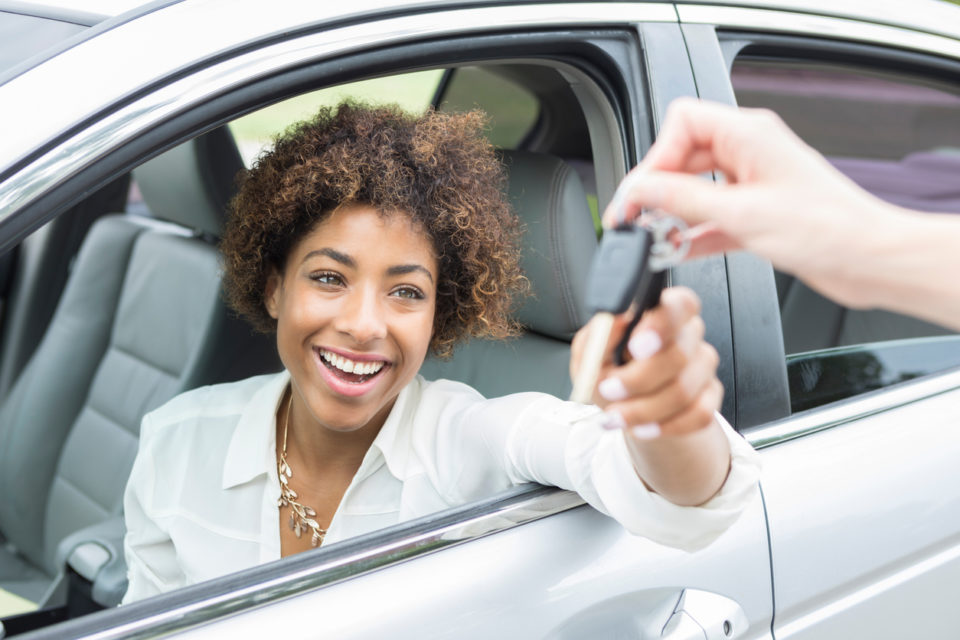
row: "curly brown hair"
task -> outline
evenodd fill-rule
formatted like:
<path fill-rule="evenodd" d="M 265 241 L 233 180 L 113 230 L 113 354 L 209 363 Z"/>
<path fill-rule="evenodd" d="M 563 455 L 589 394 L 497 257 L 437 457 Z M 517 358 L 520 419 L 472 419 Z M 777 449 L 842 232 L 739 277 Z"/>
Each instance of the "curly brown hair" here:
<path fill-rule="evenodd" d="M 482 134 L 487 122 L 483 112 L 406 114 L 398 106 L 372 106 L 351 102 L 321 110 L 313 119 L 294 125 L 278 138 L 273 150 L 262 155 L 250 170 L 241 173 L 239 193 L 233 198 L 221 246 L 224 262 L 224 286 L 228 303 L 262 332 L 275 332 L 276 322 L 267 312 L 264 304 L 267 279 L 273 268 L 282 273 L 287 257 L 298 241 L 342 204 L 364 204 L 383 212 L 401 211 L 428 234 L 438 260 L 439 274 L 431 351 L 442 358 L 450 355 L 457 343 L 470 337 L 502 338 L 516 334 L 517 326 L 510 316 L 516 295 L 529 289 L 520 267 L 520 225 L 504 194 L 504 171 L 491 145 Z"/>

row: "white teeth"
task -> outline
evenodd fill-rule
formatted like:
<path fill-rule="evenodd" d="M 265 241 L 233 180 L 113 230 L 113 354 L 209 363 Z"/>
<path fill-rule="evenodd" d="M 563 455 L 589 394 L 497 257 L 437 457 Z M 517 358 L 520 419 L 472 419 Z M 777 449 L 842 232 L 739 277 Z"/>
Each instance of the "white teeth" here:
<path fill-rule="evenodd" d="M 359 362 L 350 360 L 339 355 L 325 350 L 319 350 L 323 359 L 336 368 L 348 373 L 353 373 L 361 375 L 370 375 L 377 372 L 383 367 L 385 363 L 381 361 L 375 362 Z"/>

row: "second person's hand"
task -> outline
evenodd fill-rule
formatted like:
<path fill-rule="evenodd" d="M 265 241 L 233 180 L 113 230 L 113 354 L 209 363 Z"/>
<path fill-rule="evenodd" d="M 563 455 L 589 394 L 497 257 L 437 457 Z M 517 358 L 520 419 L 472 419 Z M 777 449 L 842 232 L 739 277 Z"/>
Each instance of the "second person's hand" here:
<path fill-rule="evenodd" d="M 861 190 L 800 139 L 773 113 L 766 110 L 744 109 L 684 98 L 672 102 L 657 140 L 641 163 L 624 179 L 619 196 L 606 212 L 603 220 L 609 227 L 617 216 L 635 217 L 642 208 L 658 208 L 683 219 L 693 227 L 686 233 L 691 242 L 689 257 L 745 248 L 771 260 L 779 269 L 795 274 L 820 292 L 854 308 L 875 305 L 872 288 L 863 286 L 868 274 L 856 271 L 863 262 L 850 254 L 859 250 L 857 242 L 862 229 L 869 226 L 880 251 L 899 242 L 904 213 Z M 715 183 L 696 174 L 720 170 L 726 182 Z"/>

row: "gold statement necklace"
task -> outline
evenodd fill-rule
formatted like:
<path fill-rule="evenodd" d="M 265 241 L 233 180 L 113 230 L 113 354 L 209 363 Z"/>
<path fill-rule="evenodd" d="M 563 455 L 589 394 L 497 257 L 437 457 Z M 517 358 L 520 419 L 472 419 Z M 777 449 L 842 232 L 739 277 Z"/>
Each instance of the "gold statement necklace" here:
<path fill-rule="evenodd" d="M 298 539 L 308 530 L 312 532 L 311 539 L 311 544 L 314 548 L 321 544 L 327 531 L 319 526 L 314 509 L 299 502 L 297 492 L 290 488 L 289 481 L 292 476 L 292 471 L 286 460 L 287 446 L 287 437 L 292 404 L 293 391 L 291 387 L 284 424 L 282 450 L 279 456 L 278 469 L 278 474 L 281 487 L 281 494 L 278 500 L 278 509 L 282 511 L 284 507 L 289 506 L 291 510 L 289 518 L 289 526 Z"/>

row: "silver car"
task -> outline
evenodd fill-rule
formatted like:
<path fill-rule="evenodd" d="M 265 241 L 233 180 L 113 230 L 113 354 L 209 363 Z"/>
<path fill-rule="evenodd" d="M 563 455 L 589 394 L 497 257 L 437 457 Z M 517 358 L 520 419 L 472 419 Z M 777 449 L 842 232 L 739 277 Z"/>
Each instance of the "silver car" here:
<path fill-rule="evenodd" d="M 569 492 L 532 486 L 118 608 L 125 587 L 121 498 L 143 414 L 188 388 L 277 369 L 273 347 L 226 312 L 220 297 L 215 236 L 237 172 L 270 140 L 248 135 L 258 117 L 281 127 L 346 94 L 385 102 L 412 99 L 411 108 L 483 109 L 491 115 L 490 139 L 504 154 L 511 196 L 527 225 L 525 264 L 539 296 L 521 311 L 527 334 L 513 343 L 470 343 L 449 362 L 427 362 L 423 373 L 466 380 L 488 395 L 535 389 L 566 395 L 569 339 L 582 318 L 583 272 L 596 245 L 596 222 L 622 176 L 649 148 L 671 99 L 689 96 L 772 109 L 850 178 L 883 199 L 947 215 L 960 213 L 960 6 L 941 1 L 761 0 L 678 2 L 579 2 L 360 0 L 348 3 L 236 0 L 169 0 L 147 3 L 0 2 L 0 588 L 0 614 L 7 636 L 34 638 L 260 637 L 781 638 L 951 638 L 960 628 L 960 356 L 960 339 L 941 328 L 889 313 L 839 307 L 752 255 L 734 254 L 682 264 L 669 277 L 701 295 L 709 341 L 720 351 L 725 417 L 762 453 L 762 497 L 713 545 L 691 554 L 631 536 Z"/>

